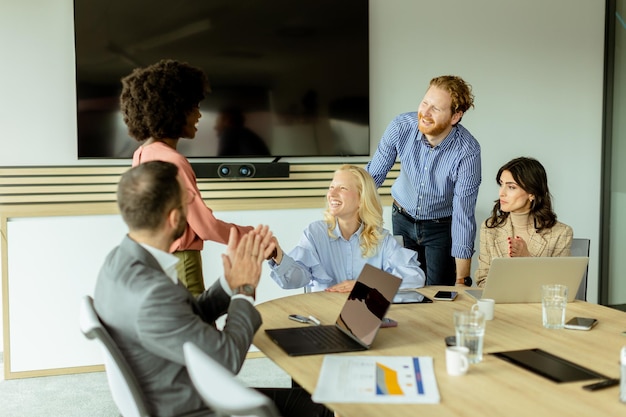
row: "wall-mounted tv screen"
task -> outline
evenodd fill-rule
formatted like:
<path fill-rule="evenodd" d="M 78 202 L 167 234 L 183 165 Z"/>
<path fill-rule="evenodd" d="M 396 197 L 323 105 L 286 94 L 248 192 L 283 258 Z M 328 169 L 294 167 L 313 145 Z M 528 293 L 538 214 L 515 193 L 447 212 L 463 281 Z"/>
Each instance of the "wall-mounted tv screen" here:
<path fill-rule="evenodd" d="M 75 0 L 75 28 L 78 158 L 130 158 L 139 143 L 129 137 L 119 109 L 120 80 L 135 68 L 149 65 L 163 59 L 176 59 L 204 69 L 208 76 L 212 91 L 201 104 L 202 115 L 196 139 L 179 141 L 178 150 L 186 156 L 200 158 L 322 156 L 369 156 L 369 63 L 368 0 L 109 0 L 103 1 Z M 242 132 L 226 134 L 219 122 L 222 112 L 236 116 Z M 238 145 L 240 140 L 247 143 L 256 140 L 256 146 Z"/>

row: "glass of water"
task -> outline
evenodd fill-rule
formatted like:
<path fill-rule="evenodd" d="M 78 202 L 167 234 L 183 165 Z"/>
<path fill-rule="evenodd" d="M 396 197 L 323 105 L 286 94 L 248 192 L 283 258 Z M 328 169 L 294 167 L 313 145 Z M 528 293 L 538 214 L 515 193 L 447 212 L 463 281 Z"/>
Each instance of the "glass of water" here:
<path fill-rule="evenodd" d="M 456 342 L 457 346 L 466 346 L 469 350 L 468 360 L 472 365 L 482 361 L 483 353 L 483 344 L 485 329 L 485 314 L 476 308 L 471 310 L 463 311 L 458 310 L 454 312 L 454 321 L 456 336 Z"/>
<path fill-rule="evenodd" d="M 553 329 L 562 329 L 564 326 L 568 292 L 568 286 L 556 284 L 542 285 L 542 322 L 544 328 Z"/>

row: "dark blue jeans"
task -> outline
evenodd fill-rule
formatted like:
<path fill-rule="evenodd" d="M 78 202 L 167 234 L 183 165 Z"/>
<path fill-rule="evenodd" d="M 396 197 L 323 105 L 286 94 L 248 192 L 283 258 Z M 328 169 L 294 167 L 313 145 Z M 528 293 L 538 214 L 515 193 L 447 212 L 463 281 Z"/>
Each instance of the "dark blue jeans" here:
<path fill-rule="evenodd" d="M 405 247 L 418 252 L 418 259 L 426 275 L 426 285 L 455 285 L 456 277 L 456 270 L 455 259 L 451 255 L 452 240 L 451 235 L 451 219 L 440 221 L 421 221 L 415 222 L 400 212 L 394 203 L 392 210 L 393 234 L 403 236 Z"/>

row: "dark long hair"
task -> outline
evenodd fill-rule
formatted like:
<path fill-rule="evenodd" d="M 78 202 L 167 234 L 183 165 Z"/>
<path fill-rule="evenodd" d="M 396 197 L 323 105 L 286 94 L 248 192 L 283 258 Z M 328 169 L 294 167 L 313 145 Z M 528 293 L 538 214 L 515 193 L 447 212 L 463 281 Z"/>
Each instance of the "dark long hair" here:
<path fill-rule="evenodd" d="M 557 217 L 552 208 L 551 195 L 549 191 L 546 171 L 540 162 L 533 158 L 525 157 L 520 157 L 512 160 L 501 167 L 498 172 L 496 178 L 496 182 L 500 185 L 500 178 L 504 170 L 509 171 L 517 184 L 526 192 L 533 195 L 534 199 L 532 200 L 529 214 L 534 220 L 534 226 L 537 232 L 553 227 L 557 221 Z M 496 200 L 490 217 L 485 221 L 485 225 L 489 228 L 494 228 L 504 224 L 510 213 L 501 211 L 500 200 Z"/>

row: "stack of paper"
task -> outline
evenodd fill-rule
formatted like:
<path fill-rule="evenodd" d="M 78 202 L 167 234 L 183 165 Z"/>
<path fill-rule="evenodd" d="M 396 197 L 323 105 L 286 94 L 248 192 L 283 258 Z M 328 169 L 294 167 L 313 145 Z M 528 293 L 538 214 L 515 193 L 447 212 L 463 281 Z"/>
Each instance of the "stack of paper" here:
<path fill-rule="evenodd" d="M 312 397 L 315 402 L 340 403 L 440 403 L 440 397 L 435 378 L 432 357 L 362 356 L 327 355 L 324 360 L 315 391 Z"/>

